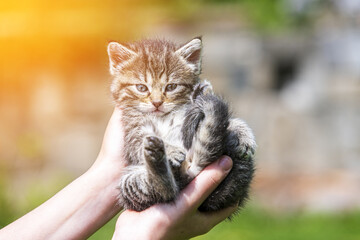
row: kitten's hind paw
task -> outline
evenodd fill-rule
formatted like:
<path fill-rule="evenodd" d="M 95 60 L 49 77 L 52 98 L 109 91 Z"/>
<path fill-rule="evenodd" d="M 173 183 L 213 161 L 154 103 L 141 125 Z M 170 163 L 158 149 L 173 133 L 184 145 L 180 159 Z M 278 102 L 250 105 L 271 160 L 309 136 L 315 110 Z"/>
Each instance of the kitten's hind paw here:
<path fill-rule="evenodd" d="M 243 157 L 248 156 L 248 157 L 252 157 L 255 153 L 255 152 L 257 145 L 255 141 L 254 137 L 251 133 L 250 137 L 249 135 L 242 136 L 239 140 L 239 145 L 238 147 L 239 151 Z"/>
<path fill-rule="evenodd" d="M 228 149 L 228 152 L 236 152 L 238 156 L 245 157 L 252 157 L 255 153 L 255 152 L 257 145 L 253 134 L 249 127 L 242 120 L 238 119 L 231 119 L 229 127 L 230 132 L 228 136 L 226 141 L 227 143 L 226 145 Z"/>
<path fill-rule="evenodd" d="M 159 138 L 155 136 L 147 136 L 144 141 L 144 155 L 145 159 L 151 170 L 152 170 L 160 174 L 165 174 L 168 170 L 168 165 L 165 156 L 165 150 L 163 141 Z"/>
<path fill-rule="evenodd" d="M 145 138 L 144 145 L 144 152 L 146 159 L 147 160 L 154 161 L 158 161 L 163 159 L 165 155 L 164 145 L 163 141 L 159 138 L 155 136 L 148 136 Z"/>

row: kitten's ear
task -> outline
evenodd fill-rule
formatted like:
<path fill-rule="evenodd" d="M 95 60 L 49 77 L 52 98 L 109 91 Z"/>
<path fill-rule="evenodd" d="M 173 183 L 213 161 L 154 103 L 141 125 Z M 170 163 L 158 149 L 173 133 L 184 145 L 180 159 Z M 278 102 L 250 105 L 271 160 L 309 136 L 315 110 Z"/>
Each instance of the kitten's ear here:
<path fill-rule="evenodd" d="M 200 74 L 201 70 L 201 57 L 202 45 L 202 41 L 201 37 L 198 37 L 193 39 L 189 42 L 181 47 L 176 51 L 176 53 L 183 57 L 193 69 L 194 69 L 195 73 Z"/>
<path fill-rule="evenodd" d="M 138 54 L 128 48 L 116 42 L 110 42 L 108 46 L 108 52 L 110 63 L 110 73 L 113 75 L 117 73 L 124 65 L 124 64 L 137 55 Z"/>

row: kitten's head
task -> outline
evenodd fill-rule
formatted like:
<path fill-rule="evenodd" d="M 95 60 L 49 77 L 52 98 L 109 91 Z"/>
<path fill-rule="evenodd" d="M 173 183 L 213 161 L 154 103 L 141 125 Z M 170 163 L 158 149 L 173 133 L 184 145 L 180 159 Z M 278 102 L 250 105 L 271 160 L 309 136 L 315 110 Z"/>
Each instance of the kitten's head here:
<path fill-rule="evenodd" d="M 160 116 L 165 114 L 188 102 L 194 86 L 199 80 L 199 75 L 201 71 L 201 57 L 202 43 L 201 38 L 195 38 L 182 46 L 178 46 L 170 42 L 162 40 L 148 40 L 127 44 L 120 44 L 112 41 L 108 46 L 108 51 L 110 62 L 110 72 L 114 78 L 111 87 L 111 91 L 115 101 L 122 107 L 145 113 L 154 114 Z"/>

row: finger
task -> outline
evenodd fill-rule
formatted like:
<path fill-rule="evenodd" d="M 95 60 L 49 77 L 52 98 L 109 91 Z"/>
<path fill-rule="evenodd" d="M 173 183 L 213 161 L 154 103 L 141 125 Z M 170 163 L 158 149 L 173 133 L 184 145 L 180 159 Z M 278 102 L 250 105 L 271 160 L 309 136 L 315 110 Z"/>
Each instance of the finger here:
<path fill-rule="evenodd" d="M 121 121 L 122 115 L 122 114 L 121 110 L 117 107 L 115 107 L 112 115 L 110 119 L 107 127 L 106 132 L 112 131 L 115 130 L 111 128 L 118 128 L 122 127 Z"/>
<path fill-rule="evenodd" d="M 232 165 L 232 161 L 228 156 L 224 156 L 218 160 L 207 167 L 193 180 L 192 180 L 184 190 L 179 193 L 178 203 L 180 207 L 183 207 L 183 210 L 196 210 L 202 203 L 215 189 L 227 175 L 231 169 Z"/>
<path fill-rule="evenodd" d="M 123 139 L 123 128 L 121 119 L 122 115 L 122 114 L 121 110 L 116 107 L 114 110 L 112 115 L 108 123 L 104 136 L 102 148 L 107 152 L 117 152 L 122 143 Z"/>

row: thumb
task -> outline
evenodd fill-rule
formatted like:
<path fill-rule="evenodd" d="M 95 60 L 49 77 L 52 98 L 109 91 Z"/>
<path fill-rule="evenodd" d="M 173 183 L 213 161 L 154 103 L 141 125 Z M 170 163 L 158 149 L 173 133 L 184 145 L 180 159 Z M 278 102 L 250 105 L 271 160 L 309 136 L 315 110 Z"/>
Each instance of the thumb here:
<path fill-rule="evenodd" d="M 216 188 L 227 175 L 230 171 L 232 167 L 232 162 L 231 158 L 227 156 L 223 156 L 218 160 L 208 166 L 196 177 L 195 177 L 179 195 L 179 204 L 185 205 L 185 209 L 197 209 L 205 200 Z"/>

